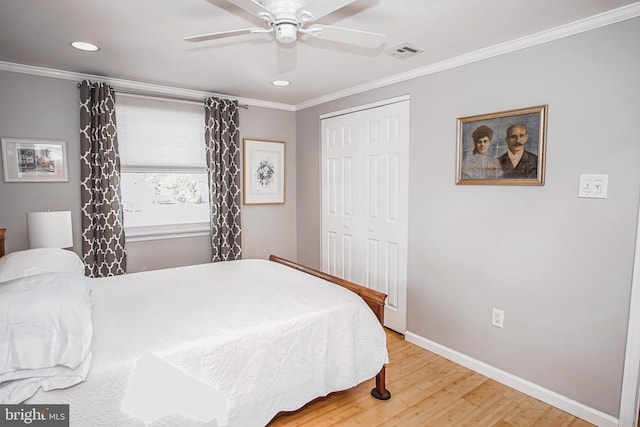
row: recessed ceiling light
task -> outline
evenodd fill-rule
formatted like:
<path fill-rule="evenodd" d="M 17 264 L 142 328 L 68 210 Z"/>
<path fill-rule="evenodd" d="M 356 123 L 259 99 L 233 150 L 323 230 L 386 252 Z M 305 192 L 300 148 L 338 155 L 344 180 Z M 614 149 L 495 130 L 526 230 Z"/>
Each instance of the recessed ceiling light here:
<path fill-rule="evenodd" d="M 290 85 L 290 82 L 285 80 L 276 80 L 272 81 L 272 84 L 276 86 L 286 86 Z"/>
<path fill-rule="evenodd" d="M 71 46 L 79 50 L 91 52 L 99 51 L 99 47 L 91 43 L 75 41 L 70 43 Z"/>

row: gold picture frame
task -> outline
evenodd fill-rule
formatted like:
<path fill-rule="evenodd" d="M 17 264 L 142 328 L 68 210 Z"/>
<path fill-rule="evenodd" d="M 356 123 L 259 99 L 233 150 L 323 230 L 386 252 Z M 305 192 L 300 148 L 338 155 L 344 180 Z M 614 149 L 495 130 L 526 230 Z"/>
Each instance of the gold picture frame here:
<path fill-rule="evenodd" d="M 285 204 L 285 142 L 244 138 L 243 143 L 243 201 L 245 205 L 274 204 Z"/>
<path fill-rule="evenodd" d="M 456 184 L 485 185 L 544 185 L 546 141 L 547 105 L 540 105 L 531 107 L 457 118 L 457 155 Z"/>

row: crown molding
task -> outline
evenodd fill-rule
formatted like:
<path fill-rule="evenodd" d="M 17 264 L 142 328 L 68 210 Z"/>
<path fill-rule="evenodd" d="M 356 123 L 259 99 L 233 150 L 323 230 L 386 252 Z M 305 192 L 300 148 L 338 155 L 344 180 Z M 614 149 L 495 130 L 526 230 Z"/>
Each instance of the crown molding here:
<path fill-rule="evenodd" d="M 640 1 L 629 5 L 583 19 L 548 30 L 495 45 L 426 66 L 410 70 L 390 77 L 377 80 L 319 97 L 296 105 L 295 110 L 297 111 L 360 93 L 436 73 L 524 49 L 602 27 L 640 16 Z"/>
<path fill-rule="evenodd" d="M 196 101 L 200 101 L 212 96 L 237 100 L 239 104 L 260 107 L 290 111 L 294 111 L 295 107 L 292 105 L 245 98 L 232 97 L 222 94 L 154 84 L 107 77 L 33 66 L 0 61 L 0 71 L 7 71 L 11 72 L 66 80 L 70 80 L 78 82 L 85 79 L 105 82 L 112 86 L 116 91 L 121 91 L 131 93 L 137 93 L 145 95 L 153 95 L 178 98 Z"/>

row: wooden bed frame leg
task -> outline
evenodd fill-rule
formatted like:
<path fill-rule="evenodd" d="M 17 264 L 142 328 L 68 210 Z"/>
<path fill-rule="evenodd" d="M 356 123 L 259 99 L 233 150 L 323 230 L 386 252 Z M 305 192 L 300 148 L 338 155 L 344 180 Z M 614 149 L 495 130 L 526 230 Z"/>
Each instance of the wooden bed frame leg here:
<path fill-rule="evenodd" d="M 383 367 L 376 377 L 376 387 L 371 391 L 371 395 L 375 398 L 379 400 L 389 400 L 391 397 L 391 393 L 386 389 L 385 378 L 385 372 L 386 368 L 384 365 Z"/>

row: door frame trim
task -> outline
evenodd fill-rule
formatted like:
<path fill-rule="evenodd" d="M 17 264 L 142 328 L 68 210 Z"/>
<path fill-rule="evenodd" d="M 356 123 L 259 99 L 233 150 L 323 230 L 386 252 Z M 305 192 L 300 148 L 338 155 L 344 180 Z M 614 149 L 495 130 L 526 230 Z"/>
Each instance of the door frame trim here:
<path fill-rule="evenodd" d="M 320 121 L 324 119 L 330 118 L 355 112 L 361 111 L 404 101 L 412 99 L 408 93 L 407 95 L 405 95 L 378 101 L 371 103 L 333 112 L 327 113 L 320 115 Z"/>
<path fill-rule="evenodd" d="M 636 238 L 633 273 L 632 277 L 630 303 L 628 322 L 627 337 L 620 407 L 619 426 L 637 426 L 639 421 L 640 395 L 640 283 L 640 209 L 639 211 L 636 233 Z"/>

